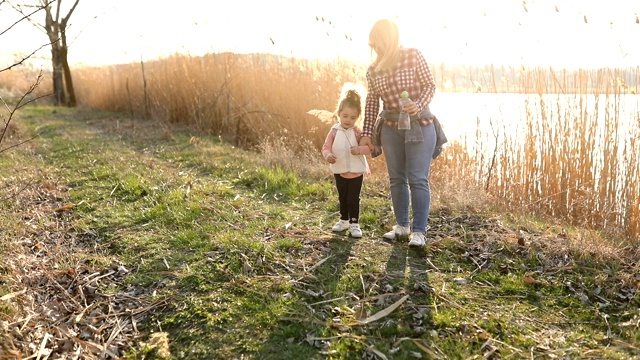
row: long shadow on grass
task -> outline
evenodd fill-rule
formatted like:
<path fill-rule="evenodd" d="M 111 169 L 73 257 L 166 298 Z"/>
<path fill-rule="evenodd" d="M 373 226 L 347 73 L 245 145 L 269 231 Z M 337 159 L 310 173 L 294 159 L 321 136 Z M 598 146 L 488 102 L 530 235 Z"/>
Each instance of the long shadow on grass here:
<path fill-rule="evenodd" d="M 305 289 L 310 296 L 301 296 L 300 303 L 304 305 L 295 318 L 283 319 L 268 341 L 263 344 L 259 354 L 260 359 L 297 359 L 324 358 L 324 355 L 333 353 L 337 358 L 366 358 L 373 355 L 372 349 L 404 358 L 410 357 L 409 351 L 420 353 L 427 343 L 423 342 L 432 326 L 430 307 L 431 302 L 431 289 L 427 275 L 428 263 L 426 251 L 409 249 L 405 243 L 393 243 L 387 256 L 380 262 L 372 260 L 374 255 L 365 250 L 357 254 L 355 248 L 368 243 L 359 244 L 357 240 L 344 237 L 335 237 L 324 244 L 326 253 L 323 257 L 324 261 L 314 272 L 314 280 L 307 283 Z M 357 323 L 372 320 L 365 325 Z"/>
<path fill-rule="evenodd" d="M 347 316 L 348 307 L 353 305 L 353 288 L 357 284 L 352 280 L 357 272 L 352 249 L 358 240 L 345 236 L 335 235 L 329 240 L 316 240 L 311 244 L 307 244 L 320 253 L 320 259 L 315 264 L 311 264 L 310 277 L 297 286 L 297 304 L 291 308 L 294 312 L 280 321 L 269 339 L 263 343 L 258 355 L 259 359 L 304 359 L 323 358 L 322 352 L 328 348 L 330 339 L 336 335 L 336 331 L 339 326 L 336 319 Z"/>
<path fill-rule="evenodd" d="M 387 345 L 389 350 L 401 348 L 397 356 L 407 355 L 406 351 L 422 352 L 415 343 L 422 340 L 432 327 L 431 300 L 432 292 L 428 277 L 428 250 L 417 250 L 409 248 L 405 242 L 394 242 L 386 264 L 385 280 L 388 291 L 408 296 L 403 305 L 387 316 L 389 320 L 383 321 L 377 333 Z M 397 301 L 399 297 L 395 297 L 388 302 Z M 406 339 L 398 343 L 396 339 Z"/>

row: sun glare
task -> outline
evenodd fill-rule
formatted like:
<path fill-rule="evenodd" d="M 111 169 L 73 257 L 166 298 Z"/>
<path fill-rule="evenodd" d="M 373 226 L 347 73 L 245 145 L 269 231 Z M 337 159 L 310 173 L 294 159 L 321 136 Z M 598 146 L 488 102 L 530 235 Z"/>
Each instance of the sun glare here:
<path fill-rule="evenodd" d="M 339 58 L 362 62 L 370 61 L 368 33 L 372 24 L 382 16 L 398 21 L 403 44 L 421 49 L 431 63 L 513 65 L 567 67 L 609 67 L 634 66 L 640 62 L 640 51 L 636 40 L 640 35 L 638 17 L 640 6 L 631 1 L 613 1 L 604 6 L 600 1 L 580 1 L 560 0 L 552 2 L 499 0 L 488 2 L 468 0 L 436 1 L 405 1 L 393 6 L 384 1 L 350 2 L 332 0 L 311 3 L 304 7 L 292 7 L 289 2 L 234 1 L 223 4 L 198 0 L 186 0 L 179 6 L 160 5 L 148 0 L 134 1 L 115 0 L 88 6 L 81 1 L 73 16 L 69 30 L 71 35 L 70 62 L 97 65 L 148 60 L 176 53 L 199 54 L 228 51 L 242 53 L 261 52 L 306 58 L 331 59 Z M 27 52 L 44 43 L 47 39 L 30 24 L 22 24 L 0 37 L 0 47 L 17 51 Z M 0 14 L 0 23 L 9 25 L 11 8 L 2 7 Z M 41 55 L 47 57 L 47 52 L 43 49 Z"/>

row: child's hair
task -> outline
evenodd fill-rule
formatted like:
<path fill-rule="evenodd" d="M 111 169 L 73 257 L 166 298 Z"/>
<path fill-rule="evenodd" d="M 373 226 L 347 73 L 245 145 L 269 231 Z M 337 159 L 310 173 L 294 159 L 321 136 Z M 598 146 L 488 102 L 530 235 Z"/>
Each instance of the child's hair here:
<path fill-rule="evenodd" d="M 342 88 L 341 93 L 340 100 L 338 101 L 337 108 L 334 115 L 337 118 L 338 113 L 346 106 L 352 107 L 357 110 L 359 117 L 358 123 L 363 120 L 362 113 L 362 109 L 364 108 L 363 99 L 361 94 L 366 94 L 366 89 L 364 85 L 353 83 L 345 83 Z"/>
<path fill-rule="evenodd" d="M 355 90 L 351 89 L 347 90 L 346 94 L 340 101 L 336 113 L 339 113 L 343 109 L 345 105 L 350 107 L 356 109 L 359 116 L 362 112 L 361 95 Z"/>

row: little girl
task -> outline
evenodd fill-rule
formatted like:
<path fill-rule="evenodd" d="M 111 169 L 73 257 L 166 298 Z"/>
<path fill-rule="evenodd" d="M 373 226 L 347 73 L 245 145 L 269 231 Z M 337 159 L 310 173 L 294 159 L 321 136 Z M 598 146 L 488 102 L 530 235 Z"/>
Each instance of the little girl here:
<path fill-rule="evenodd" d="M 331 231 L 340 232 L 348 229 L 351 237 L 358 238 L 362 237 L 362 232 L 359 225 L 360 194 L 363 183 L 364 173 L 371 174 L 365 156 L 372 152 L 368 146 L 358 146 L 361 136 L 361 130 L 355 126 L 362 112 L 361 97 L 356 90 L 348 90 L 343 98 L 339 101 L 336 113 L 340 123 L 333 125 L 327 136 L 322 148 L 322 154 L 325 160 L 330 164 L 330 168 L 334 175 L 339 197 L 340 219 L 333 227 Z"/>

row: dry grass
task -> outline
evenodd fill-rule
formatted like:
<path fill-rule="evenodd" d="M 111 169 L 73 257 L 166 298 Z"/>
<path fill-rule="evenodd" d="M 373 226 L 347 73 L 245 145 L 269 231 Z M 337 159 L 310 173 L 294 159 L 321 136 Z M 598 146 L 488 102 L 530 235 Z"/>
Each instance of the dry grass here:
<path fill-rule="evenodd" d="M 455 177 L 466 167 L 464 157 L 456 158 L 448 151 L 434 162 L 432 183 L 438 204 L 429 223 L 434 241 L 425 252 L 407 250 L 405 244 L 383 242 L 378 238 L 388 209 L 388 193 L 366 188 L 362 220 L 367 236 L 356 240 L 328 232 L 335 200 L 330 181 L 313 181 L 296 175 L 306 169 L 284 143 L 266 140 L 262 157 L 198 135 L 192 128 L 145 121 L 118 126 L 117 114 L 81 109 L 28 108 L 23 122 L 31 131 L 42 130 L 37 153 L 11 152 L 16 158 L 1 164 L 17 177 L 4 177 L 1 183 L 13 199 L 1 203 L 7 236 L 0 243 L 10 257 L 0 268 L 5 293 L 13 296 L 11 306 L 0 307 L 0 324 L 12 324 L 9 333 L 0 325 L 0 344 L 16 358 L 36 358 L 47 349 L 63 357 L 81 349 L 87 358 L 104 358 L 106 351 L 130 358 L 159 357 L 169 341 L 171 355 L 189 354 L 189 358 L 208 359 L 213 352 L 224 358 L 245 357 L 291 359 L 322 357 L 331 351 L 334 358 L 374 358 L 369 349 L 401 359 L 412 359 L 420 355 L 436 358 L 505 357 L 580 357 L 587 353 L 596 358 L 624 359 L 637 354 L 637 308 L 638 253 L 610 244 L 595 232 L 570 229 L 505 212 L 496 217 L 476 213 L 489 203 L 475 181 Z M 91 299 L 85 286 L 99 281 L 99 288 Z M 384 314 L 384 320 L 361 325 L 376 314 Z M 470 210 L 455 213 L 445 203 Z M 381 169 L 366 184 L 383 178 Z M 296 172 L 280 171 L 278 167 L 292 167 Z M 327 170 L 326 164 L 316 164 L 316 169 Z M 311 151 L 308 160 L 317 159 Z"/>
<path fill-rule="evenodd" d="M 521 122 L 517 136 L 507 136 L 499 124 L 492 124 L 488 134 L 478 131 L 473 149 L 450 143 L 445 154 L 434 163 L 432 183 L 439 191 L 435 201 L 448 205 L 460 204 L 464 207 L 483 208 L 485 201 L 519 212 L 546 215 L 616 237 L 620 236 L 637 241 L 640 231 L 640 162 L 637 155 L 640 141 L 640 116 L 631 119 L 623 118 L 620 106 L 625 96 L 638 93 L 639 69 L 615 70 L 608 69 L 579 71 L 493 67 L 454 69 L 441 65 L 433 69 L 439 88 L 452 91 L 512 92 L 531 95 L 525 105 L 527 112 Z M 204 135 L 220 136 L 239 147 L 256 150 L 272 162 L 299 169 L 303 173 L 325 175 L 326 166 L 316 155 L 329 126 L 306 112 L 312 109 L 333 109 L 344 83 L 364 84 L 365 68 L 344 62 L 329 64 L 262 54 L 243 55 L 223 53 L 197 57 L 178 55 L 151 62 L 108 67 L 74 69 L 74 78 L 80 103 L 85 106 L 124 112 L 132 117 L 152 118 L 162 124 L 181 123 L 198 128 Z M 373 172 L 370 183 L 385 183 L 384 158 L 371 160 Z M 468 185 L 474 185 L 473 197 L 463 190 Z M 491 139 L 493 130 L 498 130 L 499 138 Z M 292 160 L 299 155 L 303 160 Z"/>
<path fill-rule="evenodd" d="M 0 97 L 9 103 L 14 99 L 22 95 L 29 87 L 35 83 L 39 72 L 33 69 L 17 67 L 11 70 L 0 72 Z M 51 78 L 47 73 L 43 73 L 44 76 L 41 84 L 32 95 L 34 98 L 48 94 L 52 92 L 52 82 Z"/>
<path fill-rule="evenodd" d="M 310 142 L 303 139 L 289 139 L 278 136 L 270 136 L 258 145 L 258 150 L 261 155 L 263 163 L 269 167 L 278 167 L 288 170 L 292 170 L 303 176 L 318 179 L 329 176 L 328 167 L 315 147 Z M 294 140 L 294 143 L 289 142 Z"/>
<path fill-rule="evenodd" d="M 487 178 L 492 171 L 493 178 L 485 181 L 485 186 L 509 208 L 517 208 L 570 221 L 574 224 L 590 229 L 598 229 L 612 236 L 619 234 L 637 241 L 640 231 L 640 175 L 640 164 L 638 157 L 640 146 L 640 114 L 627 118 L 623 116 L 622 107 L 635 101 L 635 95 L 621 94 L 620 79 L 623 74 L 606 70 L 578 73 L 574 78 L 564 78 L 565 86 L 558 85 L 557 78 L 547 73 L 523 84 L 523 88 L 535 90 L 539 94 L 526 104 L 526 117 L 520 131 L 515 135 L 503 135 L 498 141 L 495 164 L 491 156 L 481 161 L 482 174 Z M 573 85 L 582 84 L 576 94 L 552 93 Z"/>
<path fill-rule="evenodd" d="M 163 60 L 141 64 L 133 64 L 95 69 L 79 69 L 75 71 L 77 92 L 82 104 L 93 107 L 126 112 L 136 116 L 148 116 L 163 121 L 186 123 L 197 127 L 210 134 L 222 136 L 239 146 L 249 148 L 259 145 L 264 137 L 274 134 L 295 139 L 303 138 L 318 146 L 323 141 L 329 126 L 318 122 L 316 118 L 305 112 L 317 108 L 332 110 L 340 93 L 343 82 L 357 82 L 362 80 L 362 74 L 356 69 L 346 70 L 346 64 L 325 64 L 303 60 L 290 59 L 269 55 L 254 54 L 250 55 L 213 54 L 197 58 L 177 55 Z"/>

